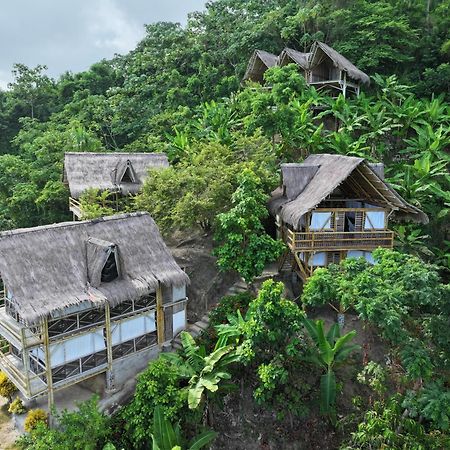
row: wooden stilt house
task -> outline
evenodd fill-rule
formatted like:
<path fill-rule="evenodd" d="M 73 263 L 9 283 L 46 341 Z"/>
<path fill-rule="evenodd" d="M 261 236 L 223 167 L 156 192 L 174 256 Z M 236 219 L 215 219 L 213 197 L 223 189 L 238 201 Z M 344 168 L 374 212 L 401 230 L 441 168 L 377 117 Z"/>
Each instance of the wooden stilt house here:
<path fill-rule="evenodd" d="M 186 326 L 186 286 L 190 279 L 177 264 L 165 245 L 154 221 L 146 212 L 112 216 L 90 221 L 70 222 L 0 233 L 0 273 L 4 288 L 0 310 L 0 334 L 2 341 L 0 356 L 0 367 L 27 399 L 47 394 L 52 405 L 53 391 L 75 384 L 101 373 L 106 373 L 106 387 L 112 389 L 117 376 L 122 378 L 121 369 L 131 370 L 127 377 L 133 377 L 133 367 L 145 367 L 150 355 L 155 354 L 163 343 L 170 343 L 173 337 Z"/>
<path fill-rule="evenodd" d="M 281 169 L 281 186 L 274 191 L 269 202 L 269 210 L 276 219 L 278 237 L 284 240 L 289 248 L 280 263 L 280 268 L 295 271 L 304 282 L 312 273 L 315 268 L 338 262 L 347 257 L 363 257 L 373 263 L 372 251 L 379 247 L 392 248 L 394 235 L 388 228 L 388 221 L 391 217 L 396 219 L 427 223 L 429 218 L 421 211 L 409 204 L 384 181 L 383 165 L 377 164 L 370 164 L 362 158 L 324 154 L 310 156 L 301 164 L 282 164 Z"/>
<path fill-rule="evenodd" d="M 332 96 L 341 93 L 345 96 L 351 93 L 359 95 L 361 85 L 370 83 L 369 76 L 359 69 L 341 54 L 326 44 L 318 41 L 315 41 L 309 52 L 304 53 L 290 48 L 285 48 L 277 58 L 275 55 L 270 54 L 270 64 L 263 63 L 263 58 L 257 56 L 267 53 L 260 50 L 255 51 L 250 60 L 243 81 L 250 80 L 254 82 L 262 83 L 264 79 L 264 72 L 269 68 L 275 66 L 284 66 L 288 64 L 296 64 L 308 84 L 314 86 L 318 90 L 326 89 Z"/>
<path fill-rule="evenodd" d="M 96 189 L 100 191 L 109 191 L 114 198 L 112 204 L 117 204 L 118 198 L 122 196 L 133 195 L 138 193 L 149 174 L 149 170 L 169 167 L 168 157 L 162 153 L 121 153 L 117 152 L 111 153 L 69 152 L 65 154 L 63 180 L 68 186 L 70 191 L 69 208 L 75 219 L 80 219 L 83 214 L 79 200 L 82 194 L 89 189 Z"/>

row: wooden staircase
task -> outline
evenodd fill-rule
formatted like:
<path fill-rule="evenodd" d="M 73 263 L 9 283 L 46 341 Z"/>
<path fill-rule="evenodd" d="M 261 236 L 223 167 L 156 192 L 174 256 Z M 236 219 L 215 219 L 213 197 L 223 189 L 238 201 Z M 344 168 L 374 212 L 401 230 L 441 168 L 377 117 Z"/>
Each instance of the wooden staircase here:
<path fill-rule="evenodd" d="M 188 324 L 187 328 L 184 331 L 188 332 L 194 338 L 200 335 L 204 330 L 208 328 L 209 322 L 209 313 L 206 313 L 200 320 L 192 324 Z M 181 336 L 181 331 L 172 341 L 172 350 L 175 351 L 182 349 Z"/>

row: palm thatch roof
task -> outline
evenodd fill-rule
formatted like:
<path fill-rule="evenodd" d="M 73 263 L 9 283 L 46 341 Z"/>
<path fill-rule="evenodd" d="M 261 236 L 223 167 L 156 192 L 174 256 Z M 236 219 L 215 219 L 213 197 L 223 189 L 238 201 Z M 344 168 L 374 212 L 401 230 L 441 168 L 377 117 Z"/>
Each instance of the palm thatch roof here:
<path fill-rule="evenodd" d="M 168 160 L 166 155 L 162 153 L 121 153 L 117 152 L 111 153 L 70 152 L 65 153 L 64 164 L 64 181 L 68 184 L 71 196 L 74 198 L 79 198 L 85 190 L 92 188 L 103 190 L 109 190 L 112 192 L 119 192 L 124 195 L 137 193 L 148 176 L 149 169 L 154 168 L 167 168 L 169 165 Z"/>
<path fill-rule="evenodd" d="M 262 82 L 264 73 L 267 69 L 277 65 L 278 63 L 278 56 L 268 52 L 261 50 L 255 50 L 250 59 L 244 76 L 242 81 L 250 80 L 255 81 Z"/>
<path fill-rule="evenodd" d="M 278 59 L 278 65 L 283 66 L 293 62 L 297 64 L 301 68 L 305 70 L 309 70 L 309 63 L 310 53 L 303 53 L 293 49 L 285 48 L 281 53 Z"/>
<path fill-rule="evenodd" d="M 269 209 L 273 215 L 279 215 L 282 220 L 296 229 L 300 229 L 304 215 L 315 208 L 339 187 L 357 197 L 366 199 L 370 203 L 392 209 L 397 217 L 401 219 L 424 223 L 428 223 L 428 217 L 422 211 L 406 202 L 394 189 L 379 176 L 381 169 L 379 165 L 373 167 L 362 158 L 327 154 L 309 155 L 303 163 L 297 164 L 285 164 L 281 165 L 282 179 L 282 185 L 273 192 L 269 204 Z"/>
<path fill-rule="evenodd" d="M 346 58 L 338 52 L 326 44 L 322 42 L 317 41 L 312 44 L 309 59 L 309 66 L 312 68 L 318 63 L 319 59 L 319 54 L 322 52 L 330 58 L 333 63 L 338 69 L 343 71 L 347 73 L 351 79 L 359 81 L 365 84 L 369 84 L 370 80 L 369 76 L 359 69 L 352 63 Z"/>
<path fill-rule="evenodd" d="M 148 213 L 134 213 L 117 215 L 96 220 L 62 223 L 25 229 L 19 229 L 0 233 L 0 275 L 21 318 L 28 324 L 36 323 L 43 318 L 54 315 L 62 315 L 67 308 L 82 304 L 98 306 L 108 302 L 112 307 L 126 300 L 136 299 L 155 291 L 159 282 L 165 285 L 181 286 L 189 282 L 188 276 L 182 271 L 167 248 L 155 223 Z M 110 250 L 114 249 L 118 263 L 119 277 L 109 282 L 101 282 L 100 275 Z"/>
<path fill-rule="evenodd" d="M 292 63 L 297 64 L 301 69 L 309 71 L 314 69 L 322 60 L 324 56 L 328 57 L 337 68 L 347 73 L 349 77 L 354 80 L 365 84 L 369 84 L 370 80 L 369 76 L 359 69 L 341 54 L 326 44 L 316 40 L 311 47 L 310 52 L 305 53 L 289 48 L 285 48 L 278 57 L 276 55 L 260 50 L 255 50 L 249 62 L 243 81 L 248 80 L 262 82 L 264 73 L 269 68 L 275 66 L 283 66 Z"/>

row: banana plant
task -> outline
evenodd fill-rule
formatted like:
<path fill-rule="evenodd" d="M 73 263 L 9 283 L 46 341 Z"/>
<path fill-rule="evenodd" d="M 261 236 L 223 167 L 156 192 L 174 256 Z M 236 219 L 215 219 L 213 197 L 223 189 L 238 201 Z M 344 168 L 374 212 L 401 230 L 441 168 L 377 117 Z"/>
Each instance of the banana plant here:
<path fill-rule="evenodd" d="M 320 385 L 320 409 L 322 414 L 329 416 L 332 421 L 335 420 L 336 378 L 333 368 L 337 365 L 345 361 L 351 352 L 359 349 L 359 345 L 350 345 L 349 342 L 356 336 L 356 331 L 352 331 L 342 336 L 340 334 L 339 324 L 334 323 L 326 335 L 324 331 L 324 322 L 321 320 L 314 321 L 309 319 L 304 319 L 304 325 L 315 346 L 314 352 L 306 359 L 325 369 L 325 373 L 321 376 Z"/>
<path fill-rule="evenodd" d="M 190 409 L 196 409 L 202 400 L 205 396 L 205 390 L 213 393 L 218 391 L 220 383 L 224 380 L 228 380 L 232 377 L 226 369 L 229 365 L 239 360 L 239 356 L 236 352 L 235 344 L 228 344 L 228 336 L 224 335 L 219 335 L 216 345 L 211 353 L 207 354 L 204 346 L 197 346 L 193 337 L 188 332 L 182 332 L 181 337 L 184 354 L 166 353 L 163 357 L 170 360 L 179 367 L 180 373 L 187 378 L 189 378 L 188 387 L 188 405 Z M 205 408 L 208 409 L 208 403 Z"/>
<path fill-rule="evenodd" d="M 160 406 L 159 405 L 154 408 L 152 443 L 152 450 L 198 450 L 206 446 L 216 438 L 217 433 L 209 430 L 197 436 L 191 441 L 187 447 L 183 446 L 184 439 L 181 434 L 180 428 L 178 424 L 174 427 L 169 420 L 165 418 Z"/>

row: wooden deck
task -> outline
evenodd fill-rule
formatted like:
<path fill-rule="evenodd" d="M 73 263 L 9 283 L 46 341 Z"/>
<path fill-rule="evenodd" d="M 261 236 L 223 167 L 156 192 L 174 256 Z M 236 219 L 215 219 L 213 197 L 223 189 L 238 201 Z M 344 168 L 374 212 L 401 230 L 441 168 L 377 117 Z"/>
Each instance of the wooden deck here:
<path fill-rule="evenodd" d="M 362 250 L 371 251 L 379 247 L 388 248 L 393 248 L 394 233 L 388 230 L 384 231 L 344 232 L 294 232 L 287 229 L 286 241 L 291 250 L 295 252 L 302 251 L 315 251 Z"/>

